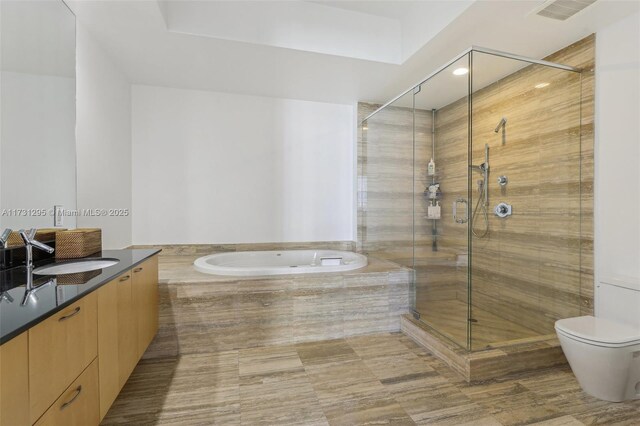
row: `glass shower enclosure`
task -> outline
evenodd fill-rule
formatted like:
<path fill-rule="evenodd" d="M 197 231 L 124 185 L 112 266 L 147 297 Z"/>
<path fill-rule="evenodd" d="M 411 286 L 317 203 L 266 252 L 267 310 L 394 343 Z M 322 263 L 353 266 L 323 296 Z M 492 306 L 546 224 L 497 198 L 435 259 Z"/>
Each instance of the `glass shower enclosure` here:
<path fill-rule="evenodd" d="M 552 334 L 556 319 L 580 315 L 581 175 L 581 72 L 571 67 L 480 48 L 470 48 L 386 105 L 360 104 L 361 123 L 358 144 L 358 250 L 414 269 L 413 315 L 441 336 L 471 352 Z"/>

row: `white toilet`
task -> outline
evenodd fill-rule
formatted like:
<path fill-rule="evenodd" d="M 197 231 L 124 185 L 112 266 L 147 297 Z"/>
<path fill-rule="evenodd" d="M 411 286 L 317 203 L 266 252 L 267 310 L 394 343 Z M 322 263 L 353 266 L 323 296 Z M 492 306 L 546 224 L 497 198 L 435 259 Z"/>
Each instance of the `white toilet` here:
<path fill-rule="evenodd" d="M 600 281 L 596 295 L 596 312 L 599 317 L 585 316 L 559 320 L 554 325 L 564 353 L 579 383 L 585 392 L 599 399 L 615 402 L 633 399 L 640 399 L 640 281 L 631 279 L 614 278 Z"/>

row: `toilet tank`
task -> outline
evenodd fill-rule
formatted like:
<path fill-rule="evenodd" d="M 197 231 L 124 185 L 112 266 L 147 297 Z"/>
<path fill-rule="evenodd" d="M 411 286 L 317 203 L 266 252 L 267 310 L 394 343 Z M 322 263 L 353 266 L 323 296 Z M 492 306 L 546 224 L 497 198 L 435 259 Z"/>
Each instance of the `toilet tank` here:
<path fill-rule="evenodd" d="M 596 316 L 620 322 L 640 328 L 640 279 L 636 278 L 617 276 L 606 277 L 601 278 L 596 290 L 595 299 Z"/>

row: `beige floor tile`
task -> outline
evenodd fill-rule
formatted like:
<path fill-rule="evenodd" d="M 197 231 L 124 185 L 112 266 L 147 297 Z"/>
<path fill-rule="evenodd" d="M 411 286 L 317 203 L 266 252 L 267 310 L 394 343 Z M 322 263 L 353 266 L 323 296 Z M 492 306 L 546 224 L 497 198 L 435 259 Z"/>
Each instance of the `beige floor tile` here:
<path fill-rule="evenodd" d="M 176 422 L 197 424 L 207 417 L 231 422 L 239 419 L 239 394 L 238 355 L 236 350 L 222 353 L 190 355 L 171 360 L 142 362 L 136 368 L 105 418 L 102 424 L 148 424 L 170 422 Z"/>
<path fill-rule="evenodd" d="M 561 412 L 556 406 L 540 397 L 517 382 L 505 381 L 484 385 L 470 386 L 462 391 L 472 400 L 482 406 L 493 416 L 504 425 L 513 425 L 533 423 L 550 420 L 563 416 L 567 413 Z"/>
<path fill-rule="evenodd" d="M 324 425 L 328 424 L 315 392 L 302 368 L 295 370 L 273 372 L 269 374 L 265 374 L 242 377 L 240 384 L 240 407 L 242 424 L 251 425 Z"/>
<path fill-rule="evenodd" d="M 150 425 L 152 424 L 165 426 L 202 425 L 241 425 L 240 412 L 240 403 L 233 404 L 225 404 L 222 408 L 215 411 L 208 407 L 198 408 L 191 408 L 187 410 L 182 410 L 175 412 L 168 410 L 163 412 L 158 419 L 156 423 L 145 423 L 145 421 L 125 424 Z"/>
<path fill-rule="evenodd" d="M 384 356 L 393 356 L 407 353 L 406 347 L 399 343 L 399 339 L 401 335 L 398 333 L 385 333 L 383 334 L 378 334 L 350 337 L 345 339 L 359 357 L 363 359 L 374 358 Z"/>
<path fill-rule="evenodd" d="M 375 398 L 368 399 L 344 401 L 324 407 L 325 413 L 331 425 L 413 425 L 415 424 L 398 403 L 391 398 Z"/>
<path fill-rule="evenodd" d="M 393 396 L 410 416 L 415 421 L 419 423 L 426 423 L 455 418 L 459 421 L 478 414 L 482 409 L 454 386 L 442 377 L 437 376 L 414 382 L 412 387 L 393 391 Z"/>
<path fill-rule="evenodd" d="M 320 401 L 324 406 L 329 405 L 347 400 L 370 399 L 377 399 L 389 397 L 387 390 L 373 374 L 362 360 L 358 359 L 304 367 Z"/>
<path fill-rule="evenodd" d="M 572 416 L 564 416 L 549 420 L 541 421 L 542 422 L 533 423 L 530 425 L 543 426 L 583 426 L 584 424 L 576 419 Z"/>
<path fill-rule="evenodd" d="M 303 371 L 303 365 L 294 346 L 277 346 L 273 347 L 264 347 L 239 350 L 239 373 L 240 377 L 256 375 L 265 375 L 289 371 Z"/>
<path fill-rule="evenodd" d="M 416 424 L 421 425 L 452 426 L 501 426 L 502 424 L 492 416 L 486 414 L 482 408 L 477 405 L 472 403 L 464 406 L 448 408 L 434 411 L 429 413 L 425 418 L 416 420 Z"/>
<path fill-rule="evenodd" d="M 320 342 L 301 343 L 296 345 L 296 349 L 304 366 L 309 366 L 349 360 L 359 360 L 358 356 L 349 344 L 343 339 L 332 340 Z"/>
<path fill-rule="evenodd" d="M 438 374 L 429 364 L 422 359 L 411 353 L 407 353 L 394 356 L 385 356 L 381 357 L 364 359 L 365 363 L 379 380 L 386 385 L 400 385 L 403 383 L 413 381 L 422 378 L 437 376 Z"/>

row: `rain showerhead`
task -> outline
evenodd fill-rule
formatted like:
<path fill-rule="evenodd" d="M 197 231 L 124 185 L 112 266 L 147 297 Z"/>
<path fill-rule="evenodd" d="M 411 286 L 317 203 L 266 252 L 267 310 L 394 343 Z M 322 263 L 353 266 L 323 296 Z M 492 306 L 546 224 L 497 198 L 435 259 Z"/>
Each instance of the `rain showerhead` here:
<path fill-rule="evenodd" d="M 503 116 L 493 132 L 498 133 L 502 127 L 503 127 L 506 125 L 507 119 L 504 117 Z"/>

